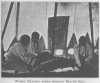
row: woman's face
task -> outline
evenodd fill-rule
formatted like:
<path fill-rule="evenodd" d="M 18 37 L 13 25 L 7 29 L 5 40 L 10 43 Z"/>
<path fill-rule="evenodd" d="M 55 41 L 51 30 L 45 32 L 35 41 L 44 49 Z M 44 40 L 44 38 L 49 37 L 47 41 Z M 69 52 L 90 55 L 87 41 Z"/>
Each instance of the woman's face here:
<path fill-rule="evenodd" d="M 36 37 L 32 38 L 32 42 L 38 42 L 39 38 L 40 37 L 34 36 Z"/>
<path fill-rule="evenodd" d="M 31 41 L 27 40 L 21 44 L 24 46 L 27 46 L 30 42 Z"/>
<path fill-rule="evenodd" d="M 81 47 L 82 46 L 85 46 L 86 42 L 80 42 Z"/>

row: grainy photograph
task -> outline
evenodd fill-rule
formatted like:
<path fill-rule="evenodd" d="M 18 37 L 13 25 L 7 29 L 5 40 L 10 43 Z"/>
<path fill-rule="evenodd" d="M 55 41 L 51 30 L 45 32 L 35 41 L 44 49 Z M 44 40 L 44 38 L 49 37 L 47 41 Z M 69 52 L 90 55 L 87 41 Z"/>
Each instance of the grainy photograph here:
<path fill-rule="evenodd" d="M 99 2 L 48 2 L 22 1 L 16 1 L 18 2 L 12 1 L 1 1 L 1 76 L 2 78 L 9 77 L 34 77 L 51 77 L 76 78 L 99 78 Z"/>

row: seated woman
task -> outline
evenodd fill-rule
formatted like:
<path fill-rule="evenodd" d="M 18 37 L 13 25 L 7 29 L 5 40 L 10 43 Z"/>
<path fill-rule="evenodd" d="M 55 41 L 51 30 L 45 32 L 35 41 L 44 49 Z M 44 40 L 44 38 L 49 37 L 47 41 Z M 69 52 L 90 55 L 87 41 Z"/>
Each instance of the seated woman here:
<path fill-rule="evenodd" d="M 31 36 L 31 38 L 30 43 L 28 47 L 28 51 L 32 54 L 37 56 L 37 55 L 45 50 L 45 46 L 44 41 L 42 37 L 40 39 L 40 34 L 37 32 L 33 32 Z"/>
<path fill-rule="evenodd" d="M 90 45 L 86 42 L 86 37 L 82 36 L 79 38 L 79 44 L 75 45 L 74 48 L 74 55 L 75 61 L 78 66 L 80 71 L 82 71 L 82 74 L 87 74 L 89 75 L 90 74 L 93 68 L 92 67 L 91 62 L 93 59 L 92 49 Z M 88 73 L 89 73 L 89 74 L 88 74 Z"/>
<path fill-rule="evenodd" d="M 27 35 L 22 35 L 20 39 L 20 41 L 16 42 L 9 50 L 7 54 L 6 53 L 5 66 L 4 64 L 5 69 L 12 69 L 16 70 L 20 72 L 27 72 L 28 71 L 27 67 L 27 63 L 28 65 L 30 61 L 33 56 L 32 57 L 30 53 L 28 53 L 27 48 L 30 41 L 30 37 Z"/>

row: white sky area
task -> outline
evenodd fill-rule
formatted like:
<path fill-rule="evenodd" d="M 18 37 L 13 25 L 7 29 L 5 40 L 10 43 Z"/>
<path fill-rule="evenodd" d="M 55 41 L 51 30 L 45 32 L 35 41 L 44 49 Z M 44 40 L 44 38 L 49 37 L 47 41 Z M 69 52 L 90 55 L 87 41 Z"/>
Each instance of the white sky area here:
<path fill-rule="evenodd" d="M 35 31 L 39 32 L 43 37 L 45 42 L 46 48 L 48 48 L 48 18 L 50 17 L 54 17 L 54 2 L 20 2 L 20 7 L 19 20 L 18 33 L 18 37 L 19 39 L 21 35 L 26 34 L 30 35 L 31 37 L 31 33 Z M 68 45 L 73 33 L 75 33 L 77 40 L 78 40 L 80 36 L 84 35 L 85 36 L 88 31 L 89 35 L 89 36 L 91 40 L 91 34 L 89 18 L 89 14 L 88 3 L 84 3 L 86 2 L 82 3 L 74 3 L 69 5 L 65 7 L 61 6 L 61 4 L 58 4 L 57 15 L 58 16 L 70 16 L 68 30 L 67 45 L 68 47 Z M 7 50 L 9 46 L 15 35 L 16 19 L 16 7 L 15 3 L 14 3 L 10 18 L 8 23 L 6 31 L 4 37 L 3 42 L 4 46 L 4 50 Z M 3 30 L 6 19 L 10 4 L 10 2 L 1 2 L 1 30 Z M 97 12 L 93 11 L 93 18 L 95 18 L 94 22 L 93 20 L 94 34 L 94 43 L 96 43 L 96 41 L 99 35 L 99 14 Z"/>

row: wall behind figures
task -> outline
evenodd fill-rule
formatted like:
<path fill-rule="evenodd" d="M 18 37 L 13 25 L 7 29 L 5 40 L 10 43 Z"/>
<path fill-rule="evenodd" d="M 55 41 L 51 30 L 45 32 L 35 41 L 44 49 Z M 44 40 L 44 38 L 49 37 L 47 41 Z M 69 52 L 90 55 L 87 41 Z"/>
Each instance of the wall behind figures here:
<path fill-rule="evenodd" d="M 45 43 L 47 49 L 48 47 L 48 18 L 53 17 L 54 17 L 54 8 L 55 3 L 53 2 L 20 2 L 20 6 L 19 21 L 18 33 L 18 37 L 19 39 L 22 34 L 27 34 L 31 36 L 31 34 L 33 31 L 37 31 L 43 36 Z M 91 32 L 89 18 L 89 9 L 88 2 L 68 2 L 64 3 L 58 2 L 57 16 L 67 16 L 71 17 L 69 19 L 68 33 L 67 42 L 67 48 L 68 46 L 73 33 L 75 33 L 76 39 L 78 40 L 81 35 L 83 35 L 85 36 L 88 31 L 90 39 L 91 41 Z M 15 2 L 14 4 L 10 18 L 8 24 L 4 37 L 3 43 L 4 45 L 4 50 L 6 51 L 8 48 L 15 35 L 15 27 L 16 19 Z M 95 2 L 97 3 L 92 3 L 92 9 L 93 19 L 94 37 L 94 45 L 96 45 L 97 38 L 99 37 L 99 3 Z M 1 5 L 1 28 L 3 31 L 5 20 L 6 22 L 6 17 L 9 9 L 10 3 L 10 2 L 5 1 L 4 3 L 2 0 Z"/>

